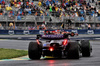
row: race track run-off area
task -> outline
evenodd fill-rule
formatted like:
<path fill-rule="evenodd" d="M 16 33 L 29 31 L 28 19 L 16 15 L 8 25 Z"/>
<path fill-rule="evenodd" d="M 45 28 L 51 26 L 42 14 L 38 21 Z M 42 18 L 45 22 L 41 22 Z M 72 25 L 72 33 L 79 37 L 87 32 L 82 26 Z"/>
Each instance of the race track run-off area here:
<path fill-rule="evenodd" d="M 52 58 L 46 59 L 35 60 L 31 60 L 27 57 L 29 56 L 20 57 L 20 58 L 9 59 L 1 60 L 0 62 L 0 66 L 100 66 L 100 42 L 98 41 L 90 41 L 91 45 L 92 45 L 93 51 L 91 57 L 81 57 L 80 55 L 80 59 L 76 60 L 75 59 L 71 59 L 71 60 L 63 58 L 61 59 L 56 59 Z M 19 40 L 0 40 L 0 48 L 4 48 L 17 49 L 28 50 L 28 45 L 31 40 L 30 41 L 28 40 L 29 41 Z"/>

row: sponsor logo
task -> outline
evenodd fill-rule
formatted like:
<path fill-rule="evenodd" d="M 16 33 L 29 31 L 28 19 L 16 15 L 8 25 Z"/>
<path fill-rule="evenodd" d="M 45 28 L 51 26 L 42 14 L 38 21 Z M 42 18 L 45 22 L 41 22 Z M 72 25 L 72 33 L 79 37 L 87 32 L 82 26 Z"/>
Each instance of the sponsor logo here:
<path fill-rule="evenodd" d="M 87 30 L 87 34 L 94 34 L 94 31 L 92 30 Z"/>
<path fill-rule="evenodd" d="M 31 33 L 27 30 L 26 30 L 22 32 L 24 33 L 22 34 L 26 34 L 26 35 Z"/>
<path fill-rule="evenodd" d="M 9 35 L 13 35 L 14 34 L 14 30 L 9 30 L 8 33 Z"/>
<path fill-rule="evenodd" d="M 40 34 L 44 35 L 42 34 L 44 34 L 44 30 L 40 30 L 39 33 Z"/>
<path fill-rule="evenodd" d="M 63 38 L 63 35 L 42 35 L 43 38 Z"/>
<path fill-rule="evenodd" d="M 78 33 L 78 31 L 77 30 L 73 30 L 70 32 Z"/>

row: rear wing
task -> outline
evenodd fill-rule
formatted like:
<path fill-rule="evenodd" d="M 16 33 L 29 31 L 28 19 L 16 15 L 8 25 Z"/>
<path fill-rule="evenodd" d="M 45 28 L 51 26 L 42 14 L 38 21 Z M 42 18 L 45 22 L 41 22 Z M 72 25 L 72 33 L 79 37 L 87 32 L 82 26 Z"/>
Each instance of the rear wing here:
<path fill-rule="evenodd" d="M 60 34 L 56 35 L 37 35 L 37 38 L 35 39 L 39 39 L 52 40 L 58 40 L 68 38 L 68 35 L 70 34 Z"/>
<path fill-rule="evenodd" d="M 44 39 L 64 39 L 64 35 L 60 34 L 58 35 L 43 35 L 41 36 L 43 40 Z"/>
<path fill-rule="evenodd" d="M 54 35 L 56 34 L 52 34 L 42 35 L 37 35 L 37 38 L 35 39 L 39 39 L 52 40 L 56 40 L 68 38 L 69 35 L 73 37 L 73 36 L 76 34 L 72 32 L 70 33 L 58 34 Z"/>
<path fill-rule="evenodd" d="M 63 39 L 64 39 L 64 35 L 60 34 L 61 35 L 37 35 L 37 39 L 41 39 L 50 40 Z"/>

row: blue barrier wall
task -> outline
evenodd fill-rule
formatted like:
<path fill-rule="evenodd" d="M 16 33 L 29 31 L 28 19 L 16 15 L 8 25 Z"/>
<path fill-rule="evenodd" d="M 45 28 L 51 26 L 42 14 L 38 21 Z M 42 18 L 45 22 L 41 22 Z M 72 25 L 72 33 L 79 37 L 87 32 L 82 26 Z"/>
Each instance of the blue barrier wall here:
<path fill-rule="evenodd" d="M 43 34 L 44 30 L 0 30 L 0 35 L 9 35 L 10 34 L 21 35 L 24 34 L 22 35 L 27 34 Z M 63 30 L 65 31 L 72 32 L 80 34 L 100 34 L 100 29 L 94 29 L 96 30 L 89 29 L 91 30 L 84 29 L 82 30 Z M 50 31 L 52 31 L 51 29 Z"/>

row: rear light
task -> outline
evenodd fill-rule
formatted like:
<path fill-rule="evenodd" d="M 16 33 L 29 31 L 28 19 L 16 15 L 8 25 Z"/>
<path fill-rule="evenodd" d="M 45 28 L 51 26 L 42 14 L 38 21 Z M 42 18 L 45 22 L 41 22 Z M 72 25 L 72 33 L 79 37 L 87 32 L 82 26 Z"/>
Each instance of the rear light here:
<path fill-rule="evenodd" d="M 40 43 L 38 39 L 36 40 L 39 45 Z"/>
<path fill-rule="evenodd" d="M 68 42 L 68 40 L 66 39 L 63 41 L 63 45 L 66 45 Z"/>
<path fill-rule="evenodd" d="M 51 47 L 50 46 L 49 50 L 52 51 L 55 49 Z"/>

